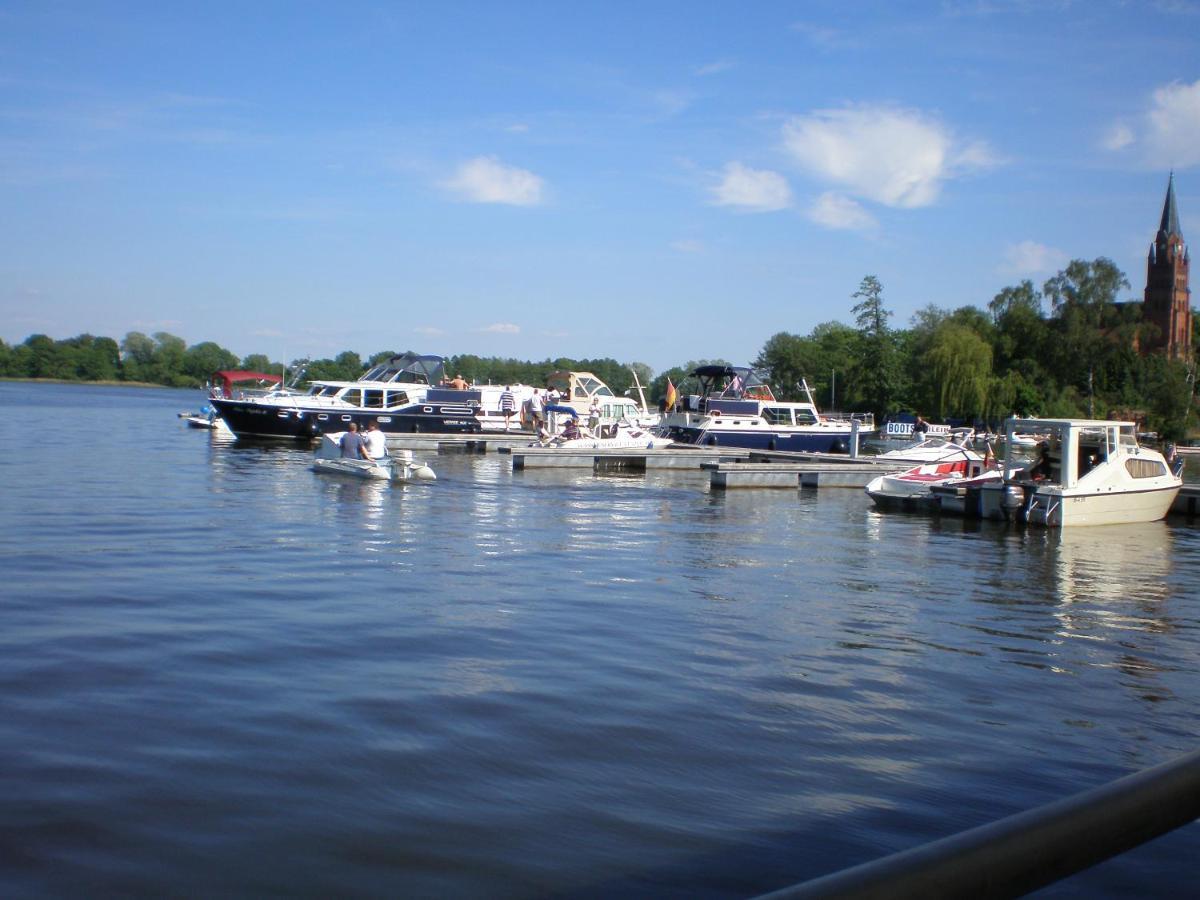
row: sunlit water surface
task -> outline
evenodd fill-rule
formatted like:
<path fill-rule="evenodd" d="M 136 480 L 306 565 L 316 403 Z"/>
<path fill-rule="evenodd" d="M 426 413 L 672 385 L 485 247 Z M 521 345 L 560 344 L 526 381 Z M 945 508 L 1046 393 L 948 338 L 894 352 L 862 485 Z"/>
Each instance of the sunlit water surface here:
<path fill-rule="evenodd" d="M 1187 522 L 1050 532 L 874 512 L 860 490 L 711 492 L 699 472 L 604 478 L 565 470 L 512 472 L 505 456 L 436 455 L 437 483 L 393 487 L 313 474 L 306 449 L 241 445 L 182 427 L 174 412 L 200 404 L 188 392 L 0 383 L 6 454 L 0 491 L 0 891 L 4 896 L 273 895 L 452 897 L 748 897 L 1043 804 L 1198 748 L 1200 540 Z M 1046 891 L 1046 896 L 1181 896 L 1195 893 L 1195 825 Z"/>

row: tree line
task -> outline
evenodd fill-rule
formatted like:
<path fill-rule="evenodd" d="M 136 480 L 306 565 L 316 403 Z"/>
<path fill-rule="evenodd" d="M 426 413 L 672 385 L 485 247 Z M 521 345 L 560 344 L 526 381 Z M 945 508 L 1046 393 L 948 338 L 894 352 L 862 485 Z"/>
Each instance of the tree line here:
<path fill-rule="evenodd" d="M 908 329 L 892 327 L 878 278 L 867 275 L 852 296 L 854 325 L 826 321 L 804 336 L 781 331 L 767 339 L 753 365 L 765 372 L 779 399 L 802 399 L 806 384 L 822 408 L 873 412 L 878 420 L 901 411 L 915 411 L 940 419 L 995 424 L 1011 414 L 1059 417 L 1136 418 L 1166 437 L 1180 439 L 1193 425 L 1194 372 L 1183 362 L 1137 352 L 1154 338 L 1153 325 L 1142 321 L 1141 302 L 1117 300 L 1130 282 L 1109 259 L 1075 260 L 1038 288 L 1029 279 L 1001 289 L 984 309 L 968 305 L 949 311 L 930 305 L 915 313 Z M 235 368 L 281 373 L 285 366 L 259 353 L 240 358 L 212 341 L 191 345 L 172 334 L 129 332 L 122 341 L 88 335 L 57 341 L 39 333 L 12 347 L 0 340 L 0 376 L 89 381 L 125 381 L 181 387 L 200 387 L 215 370 Z M 719 359 L 692 360 L 656 374 L 648 365 L 610 359 L 548 359 L 536 361 L 461 355 L 446 358 L 447 376 L 458 374 L 475 383 L 542 385 L 551 372 L 564 369 L 593 371 L 618 394 L 634 389 L 635 371 L 650 403 L 665 397 L 668 379 L 685 393 L 690 389 L 689 373 L 700 364 L 727 362 Z M 335 357 L 301 361 L 306 380 L 352 380 L 396 351 L 381 351 L 365 359 L 346 350 Z M 1200 316 L 1193 317 L 1193 360 L 1200 345 Z"/>

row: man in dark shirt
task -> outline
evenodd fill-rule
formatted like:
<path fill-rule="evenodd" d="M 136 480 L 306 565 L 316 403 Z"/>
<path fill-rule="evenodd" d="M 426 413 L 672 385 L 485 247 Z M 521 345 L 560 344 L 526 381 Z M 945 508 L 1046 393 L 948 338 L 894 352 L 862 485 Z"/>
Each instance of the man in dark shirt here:
<path fill-rule="evenodd" d="M 356 423 L 350 421 L 347 431 L 340 440 L 341 457 L 353 459 L 370 459 L 362 437 L 358 432 Z"/>

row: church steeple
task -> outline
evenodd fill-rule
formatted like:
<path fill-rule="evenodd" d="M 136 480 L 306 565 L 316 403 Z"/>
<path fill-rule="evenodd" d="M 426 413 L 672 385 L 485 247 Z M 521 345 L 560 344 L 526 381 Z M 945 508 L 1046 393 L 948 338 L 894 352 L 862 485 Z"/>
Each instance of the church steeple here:
<path fill-rule="evenodd" d="M 1190 299 L 1189 274 L 1190 255 L 1181 232 L 1172 171 L 1169 179 L 1160 225 L 1147 260 L 1147 278 L 1143 307 L 1143 321 L 1152 326 L 1142 346 L 1143 352 L 1161 352 L 1173 359 L 1191 360 L 1192 318 Z"/>
<path fill-rule="evenodd" d="M 1182 233 L 1180 227 L 1175 195 L 1172 171 L 1169 177 L 1168 187 L 1159 230 L 1159 235 L 1163 237 L 1173 235 L 1182 238 Z"/>

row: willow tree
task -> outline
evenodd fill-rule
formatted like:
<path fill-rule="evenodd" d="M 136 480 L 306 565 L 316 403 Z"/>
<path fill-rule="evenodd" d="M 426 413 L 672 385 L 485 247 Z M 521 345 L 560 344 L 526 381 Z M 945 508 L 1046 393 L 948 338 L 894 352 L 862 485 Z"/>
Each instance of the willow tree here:
<path fill-rule="evenodd" d="M 982 416 L 987 410 L 988 391 L 992 376 L 992 346 L 972 328 L 953 322 L 946 322 L 938 328 L 923 358 L 926 366 L 938 388 L 937 398 L 938 408 L 936 414 L 940 418 L 951 412 L 972 416 Z"/>

